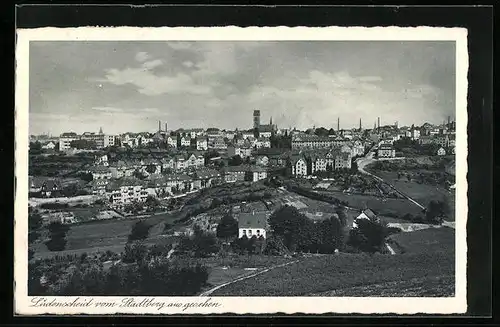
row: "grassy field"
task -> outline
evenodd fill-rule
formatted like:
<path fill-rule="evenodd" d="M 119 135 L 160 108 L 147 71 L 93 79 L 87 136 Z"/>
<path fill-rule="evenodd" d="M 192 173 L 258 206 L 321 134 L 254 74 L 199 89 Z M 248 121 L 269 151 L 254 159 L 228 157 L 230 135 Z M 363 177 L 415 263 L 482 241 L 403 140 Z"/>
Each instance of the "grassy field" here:
<path fill-rule="evenodd" d="M 406 253 L 421 253 L 428 252 L 433 253 L 444 252 L 454 256 L 455 250 L 455 230 L 447 227 L 442 227 L 440 228 L 432 228 L 410 232 L 396 234 L 389 237 L 389 241 L 396 243 L 400 251 Z"/>
<path fill-rule="evenodd" d="M 88 252 L 104 251 L 109 250 L 115 252 L 121 252 L 126 243 L 132 227 L 139 219 L 114 219 L 99 221 L 94 221 L 86 223 L 72 225 L 66 237 L 67 241 L 66 250 L 58 252 L 50 252 L 42 242 L 37 243 L 35 247 L 36 257 L 44 257 L 56 255 L 77 254 Z M 168 221 L 172 222 L 177 217 L 167 214 L 160 214 L 143 219 L 154 227 L 150 230 L 150 235 L 146 242 L 152 244 L 160 243 L 165 241 L 161 234 L 163 230 L 163 222 Z"/>
<path fill-rule="evenodd" d="M 327 192 L 334 197 L 342 201 L 347 201 L 350 208 L 351 207 L 361 209 L 369 208 L 377 212 L 377 214 L 384 216 L 394 216 L 401 217 L 408 213 L 414 215 L 421 214 L 421 208 L 406 199 L 381 198 L 368 195 L 354 194 L 349 194 L 341 192 Z"/>
<path fill-rule="evenodd" d="M 445 277 L 454 275 L 454 256 L 447 253 L 423 253 L 396 255 L 392 256 L 388 255 L 345 254 L 335 255 L 328 255 L 306 258 L 294 264 L 272 270 L 261 275 L 232 284 L 215 291 L 213 296 L 305 296 L 324 292 L 337 291 L 362 286 L 395 282 L 409 282 L 417 278 L 423 278 L 428 279 Z M 429 288 L 425 287 L 418 295 L 422 296 Z M 364 296 L 354 292 L 351 296 Z M 448 291 L 453 291 L 453 287 L 448 287 Z M 453 296 L 453 293 L 449 292 L 446 296 Z M 399 288 L 393 288 L 393 293 Z M 450 284 L 455 285 L 451 280 Z"/>
<path fill-rule="evenodd" d="M 454 193 L 447 190 L 442 187 L 424 184 L 420 184 L 415 182 L 408 182 L 406 179 L 397 179 L 397 172 L 381 172 L 377 171 L 375 174 L 394 186 L 399 191 L 407 195 L 425 207 L 426 207 L 431 200 L 441 200 L 446 199 L 452 209 L 455 208 L 455 197 Z M 447 220 L 455 221 L 455 213 L 453 209 Z"/>

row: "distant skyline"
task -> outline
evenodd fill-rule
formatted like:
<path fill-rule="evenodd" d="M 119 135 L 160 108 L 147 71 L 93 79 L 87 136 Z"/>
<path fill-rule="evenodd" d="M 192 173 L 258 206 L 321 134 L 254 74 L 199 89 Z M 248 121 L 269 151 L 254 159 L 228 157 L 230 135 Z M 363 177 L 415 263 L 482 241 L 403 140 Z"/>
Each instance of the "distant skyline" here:
<path fill-rule="evenodd" d="M 261 110 L 261 123 L 268 124 L 270 117 L 281 128 L 296 127 L 304 130 L 313 126 L 337 129 L 337 117 L 341 128 L 347 129 L 359 126 L 360 117 L 364 128 L 372 128 L 379 116 L 383 126 L 398 122 L 399 126 L 428 123 L 439 124 L 451 117 L 455 119 L 455 43 L 450 41 L 293 41 L 263 42 L 235 41 L 164 42 L 160 41 L 31 41 L 30 49 L 30 134 L 46 134 L 58 135 L 63 132 L 97 132 L 101 126 L 106 133 L 157 131 L 159 119 L 171 129 L 202 127 L 217 127 L 223 129 L 248 129 L 252 127 L 254 109 Z"/>

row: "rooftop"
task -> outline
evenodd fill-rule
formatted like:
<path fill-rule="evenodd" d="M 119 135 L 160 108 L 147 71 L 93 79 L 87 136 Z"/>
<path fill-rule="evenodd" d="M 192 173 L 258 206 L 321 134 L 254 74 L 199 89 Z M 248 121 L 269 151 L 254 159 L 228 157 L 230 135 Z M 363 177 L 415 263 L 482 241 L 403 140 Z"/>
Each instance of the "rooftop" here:
<path fill-rule="evenodd" d="M 238 227 L 241 228 L 260 228 L 265 229 L 267 226 L 267 216 L 265 212 L 259 212 L 245 213 L 243 212 L 239 214 L 238 221 Z"/>

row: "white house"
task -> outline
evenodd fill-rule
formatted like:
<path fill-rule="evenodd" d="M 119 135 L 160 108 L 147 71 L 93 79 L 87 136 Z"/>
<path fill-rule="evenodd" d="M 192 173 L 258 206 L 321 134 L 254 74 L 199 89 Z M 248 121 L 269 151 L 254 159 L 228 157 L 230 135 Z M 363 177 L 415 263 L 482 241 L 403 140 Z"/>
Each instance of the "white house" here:
<path fill-rule="evenodd" d="M 446 152 L 444 148 L 442 147 L 440 147 L 437 151 L 437 155 L 441 156 L 446 155 Z"/>
<path fill-rule="evenodd" d="M 202 151 L 204 151 L 208 149 L 208 142 L 207 138 L 197 138 L 196 141 L 196 149 Z"/>
<path fill-rule="evenodd" d="M 116 206 L 120 206 L 128 204 L 135 202 L 144 202 L 149 194 L 147 190 L 146 186 L 144 182 L 134 178 L 129 178 L 125 177 L 112 182 L 107 185 L 107 190 L 111 200 L 112 205 Z"/>
<path fill-rule="evenodd" d="M 238 231 L 239 229 L 238 237 L 241 238 L 245 236 L 251 239 L 253 236 L 266 238 L 267 220 L 267 216 L 265 213 L 257 212 L 252 212 L 250 213 L 240 213 L 238 219 Z"/>
<path fill-rule="evenodd" d="M 191 138 L 187 136 L 181 138 L 181 146 L 188 147 L 191 145 Z"/>
<path fill-rule="evenodd" d="M 361 219 L 365 219 L 373 221 L 377 221 L 377 217 L 375 213 L 370 209 L 365 209 L 354 219 L 353 224 L 353 228 L 357 228 L 358 226 L 357 221 Z"/>
<path fill-rule="evenodd" d="M 42 146 L 42 149 L 46 150 L 50 150 L 55 149 L 56 145 L 51 141 L 46 144 Z"/>
<path fill-rule="evenodd" d="M 167 144 L 171 147 L 172 147 L 176 148 L 177 146 L 177 138 L 172 136 L 168 136 L 167 139 Z"/>
<path fill-rule="evenodd" d="M 307 163 L 305 159 L 303 158 L 296 158 L 292 160 L 292 175 L 299 176 L 307 176 Z"/>

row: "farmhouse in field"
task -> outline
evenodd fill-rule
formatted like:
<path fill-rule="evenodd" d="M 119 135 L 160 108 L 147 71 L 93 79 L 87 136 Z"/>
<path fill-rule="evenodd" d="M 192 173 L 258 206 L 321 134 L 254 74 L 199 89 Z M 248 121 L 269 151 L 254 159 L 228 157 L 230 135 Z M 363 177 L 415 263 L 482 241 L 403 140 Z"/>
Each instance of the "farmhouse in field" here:
<path fill-rule="evenodd" d="M 267 216 L 265 212 L 253 212 L 247 213 L 240 213 L 238 219 L 238 228 L 239 232 L 238 237 L 241 238 L 245 236 L 249 238 L 256 236 L 257 238 L 261 237 L 266 238 Z"/>
<path fill-rule="evenodd" d="M 365 209 L 354 219 L 353 224 L 353 228 L 357 228 L 358 226 L 357 221 L 360 219 L 366 219 L 372 221 L 377 221 L 378 219 L 376 214 L 370 209 Z"/>

